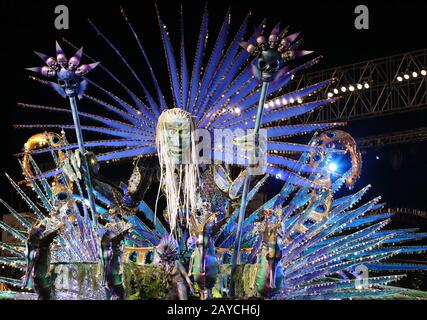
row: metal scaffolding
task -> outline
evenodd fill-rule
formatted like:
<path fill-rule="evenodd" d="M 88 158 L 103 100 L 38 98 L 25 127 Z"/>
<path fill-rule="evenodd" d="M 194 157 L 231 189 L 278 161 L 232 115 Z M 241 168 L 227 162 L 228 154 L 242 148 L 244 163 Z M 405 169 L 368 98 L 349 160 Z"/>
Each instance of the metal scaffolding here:
<path fill-rule="evenodd" d="M 371 148 L 377 148 L 386 145 L 414 142 L 419 142 L 427 140 L 427 126 L 422 128 L 418 128 L 405 131 L 402 131 L 384 134 L 366 137 L 356 139 L 358 146 L 362 151 Z"/>
<path fill-rule="evenodd" d="M 409 208 L 390 208 L 386 210 L 385 213 L 393 213 L 403 215 L 408 215 L 420 217 L 426 219 L 427 219 L 427 214 L 425 211 L 417 209 Z"/>
<path fill-rule="evenodd" d="M 342 97 L 338 101 L 319 110 L 299 118 L 297 122 L 315 122 L 348 121 L 423 109 L 427 107 L 427 78 L 426 74 L 427 66 L 427 49 L 415 51 L 353 64 L 310 73 L 295 77 L 293 84 L 297 89 L 332 78 L 336 80 L 322 91 L 320 95 L 327 96 Z"/>

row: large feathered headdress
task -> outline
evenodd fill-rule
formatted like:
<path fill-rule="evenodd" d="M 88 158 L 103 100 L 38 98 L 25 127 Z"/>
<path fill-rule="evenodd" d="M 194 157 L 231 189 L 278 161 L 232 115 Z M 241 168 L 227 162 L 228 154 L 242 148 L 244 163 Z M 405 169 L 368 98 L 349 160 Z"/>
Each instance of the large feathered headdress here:
<path fill-rule="evenodd" d="M 87 148 L 103 148 L 116 149 L 110 152 L 98 154 L 98 161 L 106 161 L 143 156 L 156 156 L 156 126 L 161 113 L 170 108 L 180 108 L 192 114 L 196 126 L 213 132 L 219 129 L 240 129 L 247 130 L 253 128 L 260 88 L 259 82 L 255 80 L 251 70 L 251 57 L 252 47 L 248 44 L 245 50 L 241 48 L 241 41 L 246 32 L 248 21 L 247 16 L 229 44 L 227 40 L 230 24 L 230 12 L 227 13 L 211 52 L 207 53 L 208 14 L 205 9 L 196 48 L 192 70 L 187 63 L 187 51 L 184 42 L 184 29 L 181 23 L 181 44 L 179 49 L 180 55 L 175 55 L 166 25 L 158 15 L 159 26 L 169 73 L 172 104 L 168 104 L 143 45 L 124 12 L 122 12 L 146 62 L 146 66 L 137 66 L 142 69 L 147 66 L 156 95 L 151 94 L 136 72 L 114 44 L 91 21 L 90 24 L 96 32 L 111 48 L 118 58 L 129 70 L 141 88 L 144 95 L 140 96 L 131 90 L 103 65 L 99 65 L 103 72 L 125 90 L 133 102 L 129 103 L 98 84 L 88 79 L 94 90 L 107 96 L 112 103 L 88 94 L 82 95 L 88 100 L 104 108 L 117 116 L 110 118 L 91 113 L 80 112 L 80 117 L 95 124 L 82 126 L 82 130 L 100 134 L 107 138 L 84 143 Z M 285 92 L 284 88 L 299 71 L 311 66 L 319 61 L 319 56 L 283 73 L 280 78 L 269 86 L 261 128 L 267 130 L 267 164 L 266 173 L 294 184 L 309 187 L 319 187 L 299 174 L 304 173 L 312 173 L 314 169 L 310 166 L 293 159 L 288 155 L 295 153 L 314 151 L 325 151 L 336 152 L 335 150 L 308 145 L 286 142 L 284 138 L 334 127 L 342 123 L 326 123 L 287 125 L 278 125 L 278 123 L 314 110 L 334 101 L 334 99 L 312 99 L 311 96 L 329 84 L 332 80 L 325 81 L 291 92 Z M 281 42 L 274 43 L 283 47 L 283 54 L 295 56 L 302 55 L 308 52 L 294 50 L 301 42 L 297 34 L 287 35 L 276 27 L 271 34 L 276 35 Z M 231 157 L 224 157 L 224 150 L 213 149 L 211 156 L 213 160 L 228 162 L 234 164 L 241 160 L 238 150 L 233 147 Z M 258 48 L 265 44 L 260 40 L 262 28 L 258 27 L 246 43 L 252 43 L 258 39 Z M 54 127 L 66 129 L 74 129 L 74 125 L 58 124 L 56 125 L 21 125 L 17 127 Z M 61 108 L 27 104 L 21 106 L 61 112 L 68 112 Z M 47 152 L 51 149 L 33 151 L 36 153 Z M 204 62 L 204 56 L 209 56 L 207 63 Z M 45 177 L 58 172 L 45 173 Z M 71 143 L 68 148 L 77 147 Z"/>

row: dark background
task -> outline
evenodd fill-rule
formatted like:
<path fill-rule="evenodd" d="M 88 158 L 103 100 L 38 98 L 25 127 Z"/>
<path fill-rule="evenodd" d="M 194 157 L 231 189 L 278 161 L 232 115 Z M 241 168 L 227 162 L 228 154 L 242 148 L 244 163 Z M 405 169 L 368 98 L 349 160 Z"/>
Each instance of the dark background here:
<path fill-rule="evenodd" d="M 44 111 L 22 109 L 16 106 L 16 101 L 55 106 L 64 106 L 64 101 L 49 89 L 28 79 L 28 72 L 23 68 L 40 65 L 40 60 L 33 54 L 33 50 L 49 53 L 54 53 L 54 41 L 64 37 L 79 46 L 83 44 L 87 53 L 100 60 L 132 88 L 133 79 L 129 79 L 129 73 L 118 61 L 105 43 L 96 35 L 87 22 L 88 17 L 124 52 L 129 61 L 138 71 L 138 63 L 143 63 L 135 43 L 120 13 L 120 4 L 124 8 L 143 41 L 157 73 L 164 76 L 159 80 L 165 85 L 168 81 L 153 1 L 48 1 L 28 2 L 7 0 L 1 2 L 2 84 L 1 114 L 2 144 L 1 152 L 2 170 L 19 180 L 20 174 L 14 154 L 21 151 L 23 144 L 30 135 L 41 131 L 12 129 L 12 124 L 33 123 L 68 123 L 70 119 L 60 114 L 49 114 Z M 290 25 L 292 31 L 302 31 L 305 39 L 304 48 L 314 50 L 326 58 L 315 68 L 321 69 L 410 51 L 427 47 L 425 15 L 427 11 L 427 3 L 422 1 L 254 1 L 217 1 L 208 2 L 211 41 L 215 38 L 228 7 L 232 8 L 232 33 L 247 13 L 251 12 L 249 31 L 266 16 L 270 26 L 280 20 L 285 25 Z M 357 187 L 373 184 L 370 195 L 375 196 L 381 194 L 390 207 L 403 207 L 427 210 L 425 184 L 427 180 L 426 142 L 393 146 L 370 151 L 365 154 L 363 173 Z M 170 1 L 157 1 L 162 18 L 167 25 L 175 46 L 179 43 L 179 6 L 183 3 L 188 59 L 191 63 L 205 1 Z M 411 112 L 403 115 L 351 122 L 346 129 L 356 137 L 403 130 L 425 126 L 425 112 Z M 354 26 L 354 8 L 359 4 L 366 4 L 370 11 L 370 30 L 356 30 Z M 58 31 L 54 26 L 54 8 L 61 3 L 67 5 L 70 11 L 70 29 Z M 114 170 L 105 166 L 104 173 L 113 178 L 121 178 L 126 181 L 132 170 L 127 166 Z M 4 177 L 0 177 L 0 196 L 7 201 L 15 201 L 11 196 L 11 188 Z M 75 51 L 67 46 L 63 46 L 69 56 Z M 82 102 L 80 108 L 87 111 L 91 108 Z M 140 76 L 149 83 L 143 68 Z M 93 78 L 105 84 L 94 72 Z M 108 88 L 116 90 L 113 83 Z M 73 135 L 69 133 L 69 140 L 73 140 Z"/>

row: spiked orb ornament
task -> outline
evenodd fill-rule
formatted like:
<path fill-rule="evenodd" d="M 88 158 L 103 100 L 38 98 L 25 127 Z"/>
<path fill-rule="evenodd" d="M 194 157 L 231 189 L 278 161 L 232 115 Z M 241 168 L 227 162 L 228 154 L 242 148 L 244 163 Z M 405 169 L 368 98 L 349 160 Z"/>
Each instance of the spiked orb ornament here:
<path fill-rule="evenodd" d="M 82 54 L 83 56 L 83 48 L 81 48 L 68 60 L 64 52 L 58 43 L 56 41 L 56 58 L 37 52 L 35 52 L 43 61 L 46 65 L 42 67 L 37 67 L 27 68 L 27 70 L 39 73 L 47 77 L 57 77 L 57 82 L 49 82 L 48 84 L 58 93 L 63 97 L 77 97 L 81 99 L 87 87 L 87 80 L 81 78 L 95 68 L 100 63 L 98 62 L 80 65 Z"/>
<path fill-rule="evenodd" d="M 256 38 L 256 42 L 252 43 L 244 41 L 240 42 L 240 46 L 242 47 L 250 54 L 257 57 L 252 63 L 251 68 L 253 75 L 259 80 L 265 82 L 270 82 L 279 80 L 288 70 L 286 66 L 286 62 L 312 53 L 312 51 L 300 50 L 296 50 L 302 42 L 302 39 L 296 41 L 300 33 L 296 33 L 286 36 L 285 30 L 281 31 L 280 28 L 280 23 L 278 23 L 272 30 L 268 38 L 261 33 L 260 32 Z"/>

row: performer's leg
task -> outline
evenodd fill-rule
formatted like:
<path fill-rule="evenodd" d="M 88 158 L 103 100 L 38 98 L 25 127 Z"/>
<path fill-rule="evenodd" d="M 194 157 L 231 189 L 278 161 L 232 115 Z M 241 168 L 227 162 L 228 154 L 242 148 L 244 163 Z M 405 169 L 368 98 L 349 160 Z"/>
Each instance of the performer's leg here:
<path fill-rule="evenodd" d="M 178 300 L 188 300 L 187 288 L 184 282 L 182 281 L 180 281 L 176 283 L 177 287 Z"/>
<path fill-rule="evenodd" d="M 111 290 L 111 296 L 110 300 L 124 300 L 125 298 L 125 293 L 123 285 L 120 284 L 120 285 L 113 286 Z"/>

